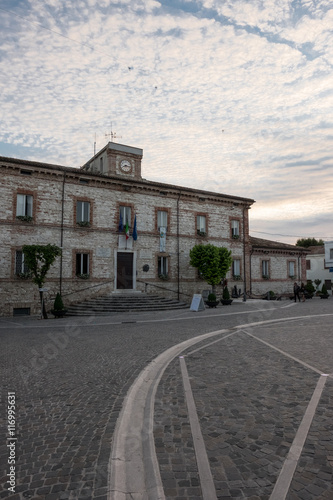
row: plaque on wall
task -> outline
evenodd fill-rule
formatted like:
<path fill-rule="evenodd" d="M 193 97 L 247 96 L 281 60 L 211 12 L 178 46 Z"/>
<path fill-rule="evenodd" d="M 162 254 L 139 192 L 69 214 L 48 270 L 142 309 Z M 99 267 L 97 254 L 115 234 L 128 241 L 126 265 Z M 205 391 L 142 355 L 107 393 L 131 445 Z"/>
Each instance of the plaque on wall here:
<path fill-rule="evenodd" d="M 140 258 L 143 259 L 148 260 L 152 259 L 152 254 L 151 250 L 145 249 L 141 249 L 140 252 Z"/>
<path fill-rule="evenodd" d="M 111 249 L 107 247 L 97 247 L 96 252 L 96 257 L 106 258 L 111 257 Z"/>

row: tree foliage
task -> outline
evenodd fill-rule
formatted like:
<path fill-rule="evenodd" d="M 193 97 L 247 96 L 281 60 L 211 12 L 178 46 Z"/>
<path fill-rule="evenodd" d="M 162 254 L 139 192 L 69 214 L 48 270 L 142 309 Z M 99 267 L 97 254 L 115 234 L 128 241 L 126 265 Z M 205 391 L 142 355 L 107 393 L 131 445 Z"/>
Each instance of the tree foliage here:
<path fill-rule="evenodd" d="M 61 249 L 55 245 L 47 244 L 49 245 L 27 245 L 23 246 L 22 251 L 24 255 L 25 263 L 28 267 L 33 277 L 33 281 L 40 289 L 44 283 L 48 272 L 56 257 L 61 255 Z"/>
<path fill-rule="evenodd" d="M 211 244 L 204 245 L 200 244 L 194 246 L 190 251 L 190 265 L 198 269 L 199 273 L 206 282 L 214 287 L 219 284 L 226 275 L 230 268 L 232 263 L 231 251 L 228 250 L 224 247 L 217 247 Z"/>
<path fill-rule="evenodd" d="M 298 239 L 296 243 L 296 246 L 300 246 L 306 248 L 307 248 L 311 246 L 320 246 L 324 245 L 324 241 L 321 239 L 318 240 L 314 238 L 301 238 L 303 239 Z"/>

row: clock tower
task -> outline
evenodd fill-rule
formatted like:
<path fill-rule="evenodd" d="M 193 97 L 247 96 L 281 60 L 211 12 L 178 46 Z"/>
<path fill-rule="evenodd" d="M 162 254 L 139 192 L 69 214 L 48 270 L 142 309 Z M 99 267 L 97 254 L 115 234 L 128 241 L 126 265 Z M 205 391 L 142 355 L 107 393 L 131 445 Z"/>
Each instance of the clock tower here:
<path fill-rule="evenodd" d="M 133 147 L 112 142 L 110 142 L 81 168 L 88 171 L 101 173 L 102 174 L 112 176 L 117 176 L 130 179 L 142 179 L 141 172 L 141 162 L 143 155 L 143 150 L 138 148 Z"/>
<path fill-rule="evenodd" d="M 106 173 L 109 175 L 115 175 L 135 179 L 141 179 L 141 162 L 143 154 L 143 150 L 138 148 L 119 144 L 110 141 L 107 146 L 107 163 L 108 169 Z"/>

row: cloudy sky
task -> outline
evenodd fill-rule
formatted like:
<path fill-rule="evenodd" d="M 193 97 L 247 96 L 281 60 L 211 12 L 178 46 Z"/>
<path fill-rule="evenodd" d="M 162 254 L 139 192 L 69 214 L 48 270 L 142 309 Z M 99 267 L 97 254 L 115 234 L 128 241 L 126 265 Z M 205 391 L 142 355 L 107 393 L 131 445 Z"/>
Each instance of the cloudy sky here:
<path fill-rule="evenodd" d="M 93 155 L 95 138 L 98 150 L 105 145 L 111 130 L 118 138 L 114 141 L 144 149 L 143 176 L 148 179 L 205 189 L 255 199 L 251 214 L 250 232 L 253 236 L 292 243 L 299 237 L 320 237 L 333 241 L 333 146 L 333 5 L 332 0 L 145 0 L 0 0 L 0 41 L 1 101 L 0 155 L 78 167 Z"/>

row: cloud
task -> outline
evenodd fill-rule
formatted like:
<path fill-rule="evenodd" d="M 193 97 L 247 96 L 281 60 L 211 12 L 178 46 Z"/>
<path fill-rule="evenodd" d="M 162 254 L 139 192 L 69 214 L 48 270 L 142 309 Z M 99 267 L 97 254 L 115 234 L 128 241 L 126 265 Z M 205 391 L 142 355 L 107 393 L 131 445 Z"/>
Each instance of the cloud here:
<path fill-rule="evenodd" d="M 329 194 L 332 190 L 331 153 L 329 145 L 332 137 L 331 115 L 333 106 L 333 95 L 331 87 L 332 55 L 332 11 L 328 2 L 304 2 L 296 7 L 287 0 L 228 1 L 206 0 L 190 3 L 124 0 L 112 3 L 107 1 L 57 2 L 53 0 L 35 0 L 12 7 L 14 14 L 2 11 L 3 25 L 0 49 L 0 69 L 6 78 L 1 81 L 1 120 L 0 141 L 10 146 L 10 151 L 26 151 L 26 158 L 78 167 L 92 156 L 96 133 L 98 149 L 104 146 L 111 124 L 123 143 L 144 148 L 143 172 L 146 178 L 253 198 L 257 201 L 251 217 L 265 213 L 273 220 L 280 220 L 280 213 L 295 215 L 294 206 L 306 217 L 310 206 L 325 211 L 332 207 Z"/>

